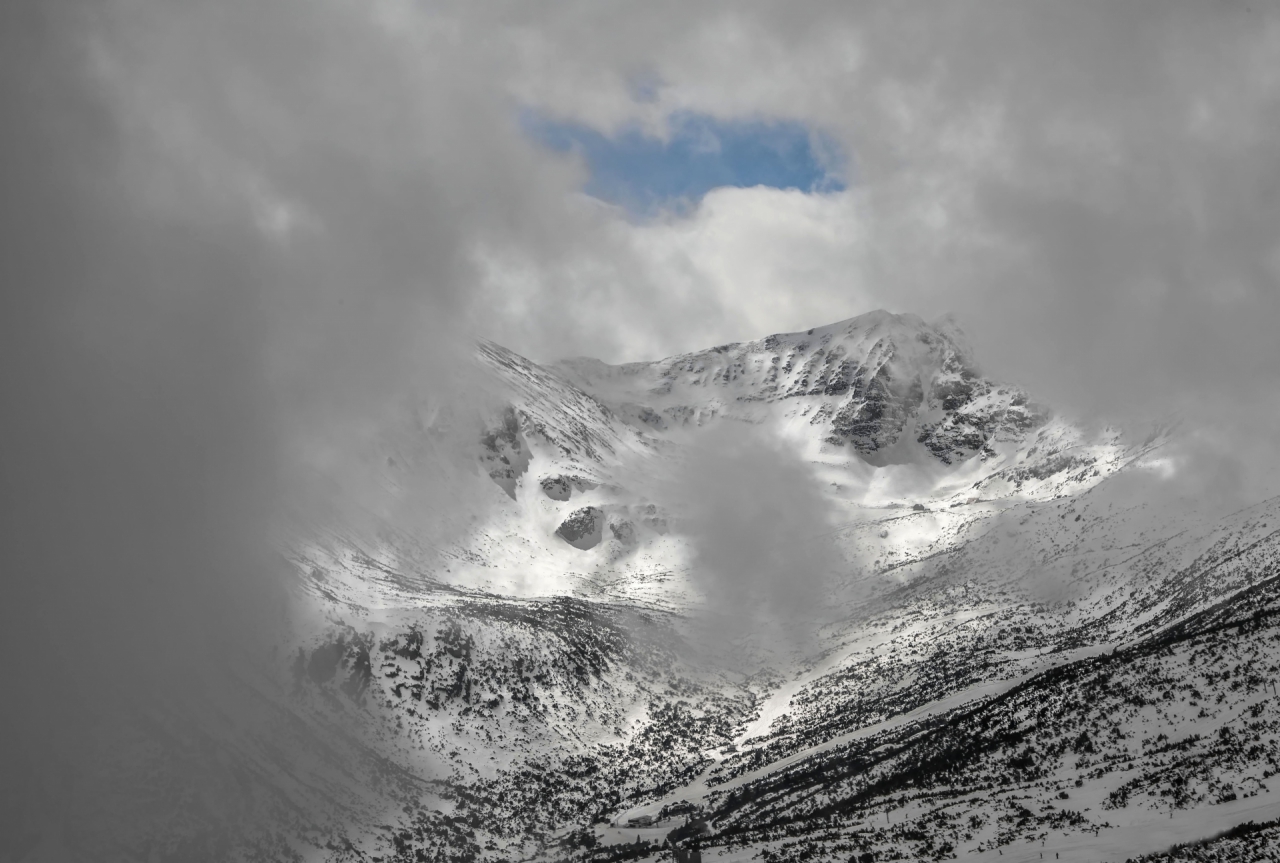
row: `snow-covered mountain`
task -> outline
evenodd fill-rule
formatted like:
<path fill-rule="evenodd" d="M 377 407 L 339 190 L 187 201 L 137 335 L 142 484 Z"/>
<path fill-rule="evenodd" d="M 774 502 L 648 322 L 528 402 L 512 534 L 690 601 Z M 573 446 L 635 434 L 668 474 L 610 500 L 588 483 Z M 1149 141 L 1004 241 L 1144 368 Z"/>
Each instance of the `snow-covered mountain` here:
<path fill-rule="evenodd" d="M 567 360 L 556 366 L 573 382 L 612 406 L 622 417 L 661 429 L 722 416 L 755 420 L 772 414 L 809 427 L 804 434 L 823 450 L 848 450 L 874 466 L 919 460 L 922 448 L 946 466 L 975 456 L 994 457 L 1000 445 L 1019 442 L 1027 430 L 1041 426 L 1047 418 L 1045 410 L 1030 404 L 1027 395 L 1015 387 L 998 385 L 981 377 L 956 325 L 949 318 L 932 327 L 914 316 L 878 312 L 801 333 L 773 335 L 758 341 L 717 347 L 656 362 L 611 366 L 589 359 Z"/>
<path fill-rule="evenodd" d="M 1280 660 L 1280 499 L 1219 518 L 1160 492 L 1173 426 L 1131 431 L 1074 424 L 1015 386 L 985 378 L 954 322 L 875 312 L 837 324 L 645 363 L 614 366 L 583 358 L 542 366 L 491 343 L 476 348 L 484 398 L 431 406 L 371 443 L 362 463 L 383 494 L 357 530 L 342 507 L 289 523 L 280 540 L 294 574 L 297 609 L 278 661 L 292 694 L 269 708 L 315 743 L 260 751 L 238 744 L 237 767 L 271 825 L 241 834 L 237 852 L 252 860 L 633 860 L 698 851 L 707 860 L 1055 859 L 1120 860 L 1280 817 L 1267 785 L 1280 769 L 1280 717 L 1273 683 Z M 795 457 L 823 505 L 827 520 L 793 542 L 822 545 L 839 564 L 818 581 L 824 620 L 801 649 L 737 633 L 725 644 L 696 623 L 707 610 L 690 523 L 667 491 L 715 428 L 750 428 Z M 1206 847 L 1261 847 L 1278 829 L 1255 825 Z M 296 767 L 304 748 L 332 753 Z M 423 482 L 430 484 L 430 504 L 414 504 Z"/>

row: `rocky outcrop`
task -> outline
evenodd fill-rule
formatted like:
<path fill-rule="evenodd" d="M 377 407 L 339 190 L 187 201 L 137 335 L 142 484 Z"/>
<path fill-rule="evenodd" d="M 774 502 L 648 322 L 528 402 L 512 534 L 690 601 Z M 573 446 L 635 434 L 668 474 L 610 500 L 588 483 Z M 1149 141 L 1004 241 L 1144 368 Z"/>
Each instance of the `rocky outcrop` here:
<path fill-rule="evenodd" d="M 556 531 L 556 535 L 578 549 L 589 550 L 599 544 L 602 538 L 605 516 L 602 510 L 596 507 L 590 506 L 576 510 L 564 520 Z"/>
<path fill-rule="evenodd" d="M 522 432 L 519 419 L 513 407 L 507 406 L 504 411 L 500 421 L 496 426 L 485 430 L 480 439 L 481 454 L 479 458 L 486 468 L 490 478 L 514 500 L 516 496 L 515 491 L 519 478 L 527 471 L 531 458 L 531 452 Z"/>
<path fill-rule="evenodd" d="M 996 383 L 979 373 L 960 330 L 949 319 L 930 324 L 913 315 L 897 315 L 879 311 L 828 326 L 710 349 L 654 362 L 614 366 L 588 359 L 565 360 L 557 367 L 579 386 L 616 408 L 618 417 L 647 433 L 683 426 L 695 426 L 719 415 L 751 419 L 762 404 L 776 404 L 791 415 L 806 418 L 826 446 L 849 449 L 875 464 L 905 458 L 932 457 L 945 464 L 993 454 L 995 443 L 1019 439 L 1048 420 L 1048 412 L 1032 404 L 1019 388 Z"/>
<path fill-rule="evenodd" d="M 558 501 L 567 501 L 575 490 L 580 493 L 587 490 L 596 488 L 598 484 L 577 476 L 556 475 L 545 477 L 540 481 L 540 486 L 548 498 Z"/>

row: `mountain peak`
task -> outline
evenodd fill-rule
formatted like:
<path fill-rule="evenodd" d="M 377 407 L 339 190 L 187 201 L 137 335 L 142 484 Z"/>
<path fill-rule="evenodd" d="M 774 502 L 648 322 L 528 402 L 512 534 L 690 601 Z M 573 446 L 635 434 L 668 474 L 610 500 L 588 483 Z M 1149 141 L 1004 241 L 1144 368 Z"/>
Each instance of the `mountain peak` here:
<path fill-rule="evenodd" d="M 887 326 L 900 327 L 906 329 L 920 329 L 929 326 L 919 316 L 912 313 L 894 313 L 884 309 L 875 309 L 853 317 L 820 327 L 813 328 L 813 332 L 824 331 L 848 331 L 878 326 L 883 327 Z"/>
<path fill-rule="evenodd" d="M 625 417 L 641 417 L 649 427 L 695 424 L 722 415 L 758 422 L 773 414 L 774 419 L 809 423 L 819 432 L 823 446 L 847 449 L 874 463 L 888 458 L 914 460 L 924 451 L 945 464 L 992 452 L 994 443 L 1016 439 L 1045 421 L 1047 414 L 1031 406 L 1025 392 L 982 378 L 953 316 L 931 325 L 915 314 L 896 314 L 880 309 L 828 325 L 683 354 L 661 360 L 614 366 L 584 357 L 560 362 L 558 371 Z"/>

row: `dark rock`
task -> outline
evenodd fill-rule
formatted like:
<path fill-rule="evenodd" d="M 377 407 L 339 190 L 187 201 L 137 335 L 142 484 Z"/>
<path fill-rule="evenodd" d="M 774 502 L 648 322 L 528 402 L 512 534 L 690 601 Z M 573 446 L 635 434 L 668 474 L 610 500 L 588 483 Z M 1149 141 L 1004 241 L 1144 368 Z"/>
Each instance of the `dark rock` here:
<path fill-rule="evenodd" d="M 561 476 L 544 477 L 540 482 L 541 488 L 548 498 L 559 501 L 565 501 L 570 498 L 574 490 L 581 492 L 598 487 L 598 484 L 577 476 Z"/>
<path fill-rule="evenodd" d="M 605 517 L 603 511 L 596 507 L 585 507 L 573 512 L 557 529 L 556 534 L 575 547 L 585 551 L 598 545 L 602 538 Z"/>
<path fill-rule="evenodd" d="M 570 498 L 572 489 L 566 478 L 561 476 L 543 478 L 540 484 L 543 491 L 549 499 L 559 501 L 566 501 Z"/>
<path fill-rule="evenodd" d="M 519 418 L 512 407 L 508 406 L 504 411 L 499 425 L 484 432 L 480 439 L 482 463 L 487 467 L 490 478 L 497 484 L 514 500 L 516 496 L 515 491 L 519 479 L 527 470 L 532 455 L 522 432 Z"/>

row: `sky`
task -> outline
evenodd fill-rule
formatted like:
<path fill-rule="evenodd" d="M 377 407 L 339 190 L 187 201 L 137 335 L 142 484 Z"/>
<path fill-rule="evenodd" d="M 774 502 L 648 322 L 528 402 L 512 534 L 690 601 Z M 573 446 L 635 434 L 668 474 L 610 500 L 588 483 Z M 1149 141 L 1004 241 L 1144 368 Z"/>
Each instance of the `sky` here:
<path fill-rule="evenodd" d="M 826 324 L 879 308 L 931 318 L 954 312 L 986 370 L 1077 416 L 1126 419 L 1179 412 L 1210 464 L 1242 489 L 1275 459 L 1280 412 L 1280 9 L 1250 2 L 893 3 L 432 3 L 409 0 L 11 0 L 0 8 L 0 273 L 0 356 L 3 537 L 8 591 L 1 615 L 7 656 L 22 655 L 4 700 L 4 740 L 77 740 L 80 698 L 126 702 L 139 692 L 177 693 L 226 651 L 269 631 L 279 600 L 269 580 L 247 578 L 271 556 L 264 524 L 394 404 L 466 383 L 467 339 L 483 335 L 539 361 L 576 354 L 631 361 Z M 6 747 L 0 776 L 30 776 L 32 748 Z"/>
<path fill-rule="evenodd" d="M 605 134 L 585 124 L 548 118 L 531 111 L 522 116 L 522 127 L 529 137 L 550 150 L 574 155 L 583 161 L 589 176 L 582 191 L 596 199 L 620 206 L 636 217 L 652 216 L 662 211 L 691 210 L 712 189 L 765 187 L 807 192 L 843 190 L 845 184 L 839 179 L 838 146 L 796 121 L 748 119 L 723 121 L 713 116 L 676 112 L 667 118 L 667 135 L 648 134 L 638 124 Z"/>

